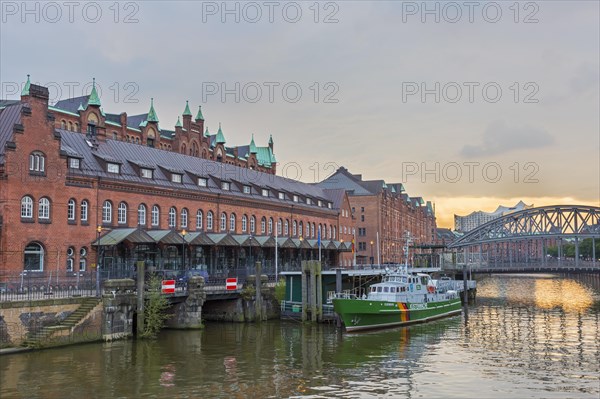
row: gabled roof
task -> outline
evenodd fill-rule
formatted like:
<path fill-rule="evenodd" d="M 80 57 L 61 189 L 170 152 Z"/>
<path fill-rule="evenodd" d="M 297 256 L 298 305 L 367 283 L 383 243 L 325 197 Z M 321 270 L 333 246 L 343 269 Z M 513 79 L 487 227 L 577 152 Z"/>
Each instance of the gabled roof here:
<path fill-rule="evenodd" d="M 11 141 L 13 134 L 13 129 L 15 124 L 20 123 L 21 119 L 20 117 L 23 106 L 20 102 L 14 103 L 16 104 L 9 105 L 2 109 L 0 109 L 0 163 L 4 163 L 5 146 L 7 141 Z"/>
<path fill-rule="evenodd" d="M 88 106 L 88 102 L 90 97 L 88 94 L 84 96 L 76 97 L 63 100 L 59 101 L 55 104 L 54 103 L 54 107 L 71 113 L 78 114 L 78 110 L 81 104 L 85 110 Z"/>
<path fill-rule="evenodd" d="M 234 179 L 244 185 L 253 185 L 266 188 L 271 187 L 276 190 L 295 193 L 317 199 L 328 199 L 327 194 L 318 186 L 304 183 L 271 174 L 201 158 L 117 140 L 108 140 L 99 142 L 96 148 L 89 147 L 84 134 L 60 129 L 56 129 L 61 135 L 61 148 L 78 153 L 83 157 L 81 170 L 72 170 L 71 174 L 79 174 L 92 177 L 101 176 L 108 179 L 133 182 L 154 187 L 176 188 L 202 192 L 224 193 L 228 196 L 237 196 L 248 198 L 252 194 L 245 194 L 232 185 L 232 189 L 225 192 L 213 182 L 209 175 L 213 175 L 218 178 L 230 180 Z M 153 179 L 146 179 L 141 177 L 130 161 L 143 161 L 147 167 L 155 167 Z M 121 161 L 120 174 L 107 173 L 101 160 Z M 181 183 L 172 182 L 168 170 L 173 170 L 184 175 Z M 208 177 L 208 187 L 198 187 L 197 177 Z M 282 202 L 275 197 L 269 198 L 261 197 L 261 200 L 279 204 Z M 319 208 L 315 205 L 308 205 L 301 203 L 294 203 L 295 206 L 310 209 Z M 336 212 L 322 206 L 322 212 Z M 0 116 L 4 115 L 5 109 Z"/>
<path fill-rule="evenodd" d="M 373 195 L 374 193 L 365 188 L 354 175 L 350 174 L 346 168 L 339 168 L 335 173 L 326 179 L 316 184 L 318 186 L 324 189 L 342 189 L 349 192 L 352 195 Z"/>

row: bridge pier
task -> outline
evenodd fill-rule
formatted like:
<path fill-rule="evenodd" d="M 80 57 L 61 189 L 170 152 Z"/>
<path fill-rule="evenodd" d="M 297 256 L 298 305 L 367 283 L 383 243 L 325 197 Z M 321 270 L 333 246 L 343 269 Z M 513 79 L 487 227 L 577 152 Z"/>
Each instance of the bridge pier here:
<path fill-rule="evenodd" d="M 135 280 L 130 279 L 120 279 L 116 280 L 106 280 L 103 284 L 103 293 L 102 297 L 103 311 L 103 318 L 101 331 L 103 340 L 109 340 L 127 338 L 133 336 L 133 318 L 136 308 Z"/>
<path fill-rule="evenodd" d="M 206 299 L 204 278 L 200 276 L 191 276 L 188 282 L 188 296 L 181 302 L 173 304 L 172 309 L 172 315 L 165 323 L 167 328 L 184 329 L 199 329 L 203 327 L 202 320 L 202 309 Z"/>

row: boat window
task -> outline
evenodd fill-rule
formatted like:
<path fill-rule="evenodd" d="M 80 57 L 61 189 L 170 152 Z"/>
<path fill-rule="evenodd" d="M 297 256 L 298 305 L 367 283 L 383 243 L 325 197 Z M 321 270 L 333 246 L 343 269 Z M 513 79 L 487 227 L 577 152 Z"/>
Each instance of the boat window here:
<path fill-rule="evenodd" d="M 377 292 L 382 292 L 382 287 L 377 287 Z"/>
<path fill-rule="evenodd" d="M 387 287 L 384 287 L 384 292 L 387 292 L 385 293 L 389 292 L 389 287 L 385 286 Z"/>
<path fill-rule="evenodd" d="M 396 291 L 396 287 L 391 287 L 390 290 L 391 293 L 395 293 Z"/>
<path fill-rule="evenodd" d="M 371 287 L 371 292 L 376 292 L 376 287 Z"/>

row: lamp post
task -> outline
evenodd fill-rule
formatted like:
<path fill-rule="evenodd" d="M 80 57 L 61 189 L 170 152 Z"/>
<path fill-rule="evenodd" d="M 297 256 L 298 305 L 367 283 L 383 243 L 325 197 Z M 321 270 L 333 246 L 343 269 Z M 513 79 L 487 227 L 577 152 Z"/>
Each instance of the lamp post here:
<path fill-rule="evenodd" d="M 252 235 L 250 235 L 249 238 L 249 254 L 248 258 L 249 260 L 249 265 L 247 265 L 247 269 L 252 266 L 253 262 L 252 261 L 252 254 L 251 250 L 252 246 Z"/>
<path fill-rule="evenodd" d="M 96 296 L 99 297 L 100 295 L 100 265 L 99 263 L 100 259 L 99 255 L 100 249 L 100 241 L 99 243 L 100 235 L 102 230 L 102 226 L 101 225 L 97 225 L 96 232 L 96 244 L 97 242 L 96 250 Z"/>
<path fill-rule="evenodd" d="M 183 238 L 182 249 L 182 270 L 184 271 L 186 270 L 185 261 L 185 237 L 187 233 L 187 232 L 184 228 L 181 232 L 182 240 Z"/>
<path fill-rule="evenodd" d="M 371 240 L 370 242 L 371 248 L 371 256 L 370 260 L 371 262 L 371 266 L 373 266 L 374 259 L 373 248 L 374 241 Z"/>

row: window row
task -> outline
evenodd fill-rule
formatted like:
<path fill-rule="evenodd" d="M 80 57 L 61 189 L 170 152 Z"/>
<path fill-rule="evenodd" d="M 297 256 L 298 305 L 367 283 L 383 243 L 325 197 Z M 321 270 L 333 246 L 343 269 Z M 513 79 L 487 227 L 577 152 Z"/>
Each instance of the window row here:
<path fill-rule="evenodd" d="M 215 213 L 207 210 L 206 215 L 202 209 L 198 209 L 195 214 L 195 230 L 201 230 L 227 232 L 236 232 L 239 226 L 242 233 L 254 233 L 274 235 L 274 218 L 261 217 L 259 226 L 257 226 L 257 219 L 255 215 L 249 216 L 245 214 L 241 216 L 241 223 L 238 227 L 238 219 L 235 213 L 228 214 L 222 211 L 217 221 Z M 277 223 L 277 235 L 289 236 L 291 231 L 291 236 L 304 236 L 308 238 L 317 238 L 320 231 L 322 239 L 336 239 L 337 231 L 336 226 L 306 222 L 306 224 L 295 220 L 290 224 L 289 220 L 280 218 Z M 137 208 L 137 225 L 159 228 L 161 219 L 161 208 L 157 205 L 153 205 L 150 209 L 144 204 L 139 204 Z M 172 229 L 178 228 L 185 229 L 192 227 L 190 211 L 185 207 L 178 212 L 176 207 L 170 207 L 166 216 L 166 225 Z M 113 224 L 113 211 L 114 207 L 112 201 L 104 200 L 102 208 L 102 224 Z M 128 220 L 128 203 L 120 202 L 117 207 L 116 218 L 117 224 L 126 225 Z M 214 224 L 218 222 L 218 229 Z"/>
<path fill-rule="evenodd" d="M 73 123 L 70 121 L 61 120 L 61 129 L 70 131 L 79 132 L 79 123 L 76 123 L 78 122 Z"/>

